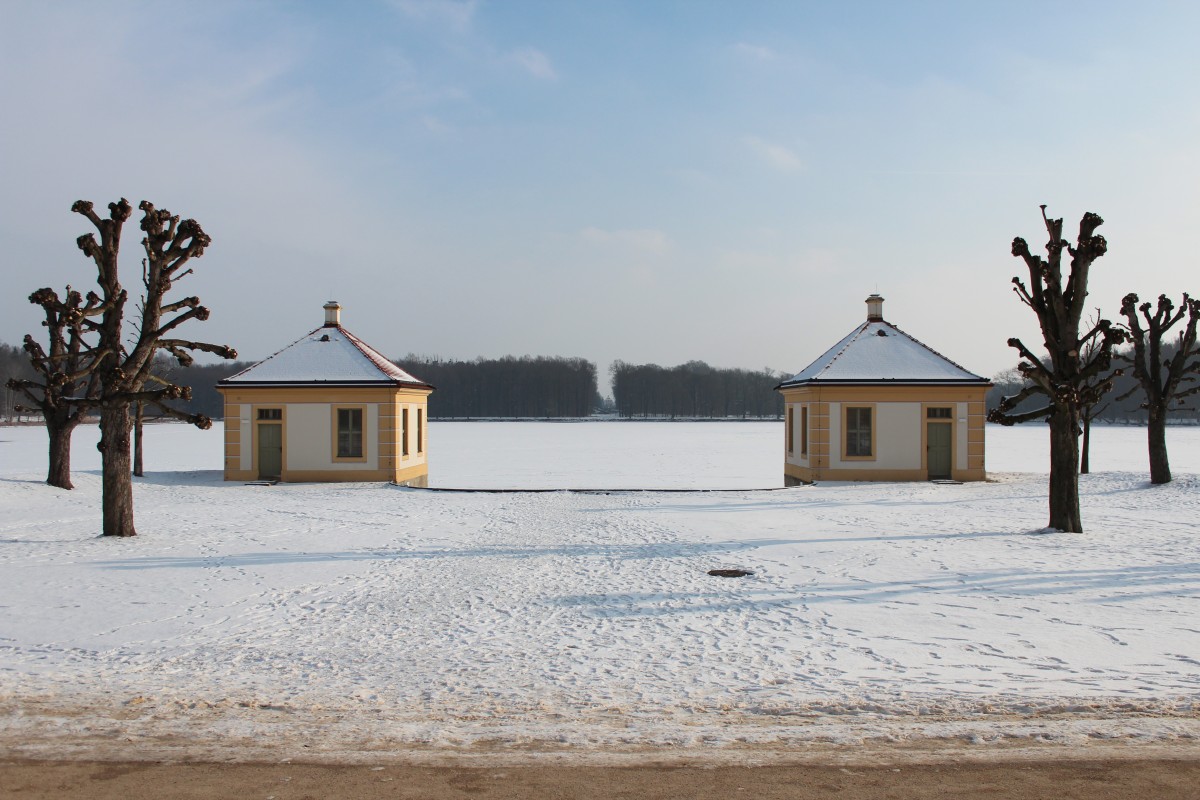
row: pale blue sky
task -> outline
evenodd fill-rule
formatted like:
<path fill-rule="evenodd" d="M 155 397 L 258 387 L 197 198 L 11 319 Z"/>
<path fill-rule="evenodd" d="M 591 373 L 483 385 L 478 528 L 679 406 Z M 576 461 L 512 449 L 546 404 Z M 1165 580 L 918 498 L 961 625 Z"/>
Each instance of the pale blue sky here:
<path fill-rule="evenodd" d="M 319 324 L 326 299 L 343 303 L 345 325 L 390 356 L 414 352 L 451 358 L 537 354 L 672 364 L 700 358 L 717 365 L 798 371 L 865 317 L 864 297 L 877 290 L 887 298 L 884 316 L 969 369 L 988 376 L 1015 363 L 1008 336 L 1036 339 L 1033 318 L 1008 289 L 1022 267 L 1008 252 L 1013 235 L 1043 245 L 1039 203 L 1073 227 L 1085 210 L 1102 214 L 1111 250 L 1093 272 L 1092 302 L 1114 316 L 1123 293 L 1200 292 L 1194 257 L 1200 243 L 1200 59 L 1196 54 L 1200 7 L 1183 3 L 430 2 L 284 3 L 55 3 L 0 1 L 0 257 L 7 290 L 0 301 L 0 340 L 15 344 L 40 321 L 24 297 L 39 286 L 89 285 L 95 278 L 73 243 L 87 223 L 68 211 L 73 200 L 145 199 L 200 221 L 215 242 L 180 290 L 200 295 L 214 316 L 188 332 L 261 359 Z M 125 241 L 125 284 L 138 284 L 136 226 Z"/>

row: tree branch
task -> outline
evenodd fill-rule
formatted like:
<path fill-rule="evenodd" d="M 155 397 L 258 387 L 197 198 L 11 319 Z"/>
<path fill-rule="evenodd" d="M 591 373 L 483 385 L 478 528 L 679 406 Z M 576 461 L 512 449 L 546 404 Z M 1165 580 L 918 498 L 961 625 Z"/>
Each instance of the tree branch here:
<path fill-rule="evenodd" d="M 149 401 L 149 404 L 160 411 L 164 415 L 187 422 L 203 430 L 211 429 L 212 421 L 208 416 L 199 413 L 193 414 L 187 412 L 181 411 L 154 401 Z"/>
<path fill-rule="evenodd" d="M 1042 408 L 1016 414 L 1006 414 L 995 409 L 988 413 L 987 418 L 988 421 L 1006 426 L 1010 426 L 1042 418 L 1048 417 L 1054 410 L 1053 406 L 1046 406 Z"/>

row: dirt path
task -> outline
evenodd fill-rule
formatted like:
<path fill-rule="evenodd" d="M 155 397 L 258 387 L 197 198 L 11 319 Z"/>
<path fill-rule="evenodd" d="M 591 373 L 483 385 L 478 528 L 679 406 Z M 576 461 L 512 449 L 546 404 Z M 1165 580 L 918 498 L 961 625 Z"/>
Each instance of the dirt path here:
<path fill-rule="evenodd" d="M 1200 794 L 1200 760 L 1119 760 L 851 766 L 778 765 L 755 767 L 733 766 L 660 766 L 614 767 L 582 766 L 444 767 L 391 765 L 382 767 L 303 764 L 171 764 L 116 762 L 0 762 L 0 797 L 110 800 L 233 798 L 240 800 L 303 800 L 307 798 L 389 798 L 517 800 L 647 798 L 729 799 L 887 798 L 891 800 L 977 797 L 996 800 L 1040 798 L 1102 800 L 1130 798 L 1195 800 Z"/>

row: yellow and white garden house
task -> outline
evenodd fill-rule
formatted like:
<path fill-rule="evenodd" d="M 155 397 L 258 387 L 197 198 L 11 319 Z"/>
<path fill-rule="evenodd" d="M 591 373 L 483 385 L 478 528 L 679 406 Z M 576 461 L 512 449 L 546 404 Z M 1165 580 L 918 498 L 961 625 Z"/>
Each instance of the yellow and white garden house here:
<path fill-rule="evenodd" d="M 224 476 L 226 480 L 278 480 L 287 482 L 388 481 L 423 487 L 427 482 L 427 399 L 434 387 L 408 374 L 340 325 L 341 306 L 332 300 L 324 306 L 325 324 L 259 363 L 217 383 L 224 400 Z"/>
<path fill-rule="evenodd" d="M 868 319 L 798 374 L 776 386 L 785 399 L 785 485 L 824 480 L 914 481 L 939 480 L 975 481 L 985 479 L 985 396 L 991 382 L 970 372 L 883 319 L 883 298 L 875 293 L 867 299 Z"/>

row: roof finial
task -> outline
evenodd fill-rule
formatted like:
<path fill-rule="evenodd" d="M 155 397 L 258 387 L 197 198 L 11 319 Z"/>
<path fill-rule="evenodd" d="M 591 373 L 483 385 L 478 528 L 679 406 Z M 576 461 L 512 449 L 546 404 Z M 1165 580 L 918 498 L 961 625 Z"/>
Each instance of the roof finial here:
<path fill-rule="evenodd" d="M 883 321 L 882 309 L 884 298 L 877 293 L 872 293 L 866 300 L 868 308 L 867 317 L 868 321 Z"/>
<path fill-rule="evenodd" d="M 341 306 L 335 300 L 330 300 L 323 306 L 325 313 L 325 318 L 324 327 L 340 327 L 340 316 Z"/>

